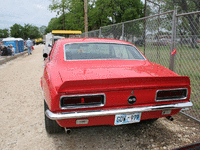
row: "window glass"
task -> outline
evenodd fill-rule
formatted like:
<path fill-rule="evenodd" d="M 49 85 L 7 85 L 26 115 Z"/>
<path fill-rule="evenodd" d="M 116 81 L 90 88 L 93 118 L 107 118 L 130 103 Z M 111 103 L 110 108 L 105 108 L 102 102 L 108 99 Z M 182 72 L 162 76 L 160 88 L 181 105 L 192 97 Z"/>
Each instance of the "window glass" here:
<path fill-rule="evenodd" d="M 75 43 L 71 44 L 66 44 L 64 48 L 65 55 L 65 59 L 68 60 L 73 60 L 92 59 L 126 59 L 141 60 L 145 60 L 145 59 L 141 54 L 134 46 L 122 44 L 108 43 Z"/>

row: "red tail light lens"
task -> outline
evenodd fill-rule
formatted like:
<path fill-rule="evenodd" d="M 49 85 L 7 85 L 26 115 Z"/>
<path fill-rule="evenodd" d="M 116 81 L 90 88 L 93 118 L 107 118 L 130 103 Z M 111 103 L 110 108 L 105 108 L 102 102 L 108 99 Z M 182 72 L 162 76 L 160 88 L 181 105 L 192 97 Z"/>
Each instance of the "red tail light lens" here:
<path fill-rule="evenodd" d="M 186 99 L 187 97 L 187 89 L 173 89 L 169 90 L 158 90 L 156 94 L 156 100 L 159 101 L 174 100 L 179 100 Z"/>
<path fill-rule="evenodd" d="M 105 103 L 105 96 L 104 94 L 102 95 L 74 95 L 66 96 L 62 96 L 60 100 L 60 107 L 64 109 L 67 108 L 65 109 L 71 108 L 88 107 L 94 107 L 103 106 Z"/>

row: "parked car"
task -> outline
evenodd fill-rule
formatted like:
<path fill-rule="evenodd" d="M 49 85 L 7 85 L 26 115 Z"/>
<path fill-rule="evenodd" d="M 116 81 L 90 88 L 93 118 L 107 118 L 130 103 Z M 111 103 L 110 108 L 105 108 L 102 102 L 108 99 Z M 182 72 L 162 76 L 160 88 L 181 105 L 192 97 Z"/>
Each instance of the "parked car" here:
<path fill-rule="evenodd" d="M 34 45 L 44 44 L 43 39 L 41 38 L 37 38 L 39 39 L 35 39 L 33 42 Z"/>
<path fill-rule="evenodd" d="M 54 45 L 49 55 L 45 60 L 44 74 L 41 78 L 41 85 L 44 95 L 45 128 L 48 133 L 56 133 L 64 130 L 68 131 L 72 127 L 92 126 L 101 125 L 120 125 L 133 123 L 137 123 L 144 120 L 149 120 L 154 121 L 159 118 L 163 117 L 167 117 L 172 120 L 171 116 L 176 114 L 183 108 L 193 106 L 189 100 L 191 91 L 189 76 L 180 76 L 170 70 L 155 63 L 149 62 L 141 52 L 132 44 L 124 41 L 109 39 L 87 38 L 70 38 L 57 41 Z"/>

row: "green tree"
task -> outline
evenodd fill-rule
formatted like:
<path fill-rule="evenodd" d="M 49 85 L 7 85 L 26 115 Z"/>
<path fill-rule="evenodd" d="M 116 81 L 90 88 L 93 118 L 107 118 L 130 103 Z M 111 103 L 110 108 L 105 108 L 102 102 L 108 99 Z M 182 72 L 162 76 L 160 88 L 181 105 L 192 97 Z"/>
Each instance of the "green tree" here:
<path fill-rule="evenodd" d="M 144 6 L 142 2 L 140 1 L 142 0 L 118 0 L 117 4 L 117 8 L 119 8 L 115 10 L 117 11 L 112 14 L 115 16 L 116 22 L 117 23 L 131 20 L 140 18 L 144 16 L 143 12 Z"/>
<path fill-rule="evenodd" d="M 49 9 L 52 11 L 57 12 L 57 16 L 58 15 L 61 13 L 63 17 L 63 30 L 65 30 L 65 12 L 68 8 L 68 0 L 52 0 L 52 4 L 49 5 Z"/>
<path fill-rule="evenodd" d="M 84 32 L 84 0 L 69 0 L 70 6 L 69 4 L 69 9 L 68 9 L 69 11 L 66 15 L 66 20 L 67 28 L 65 29 L 72 30 L 79 30 L 83 32 Z"/>
<path fill-rule="evenodd" d="M 21 38 L 25 39 L 29 38 L 33 39 L 37 38 L 42 37 L 39 31 L 39 28 L 35 26 L 29 24 L 25 24 L 24 27 L 18 24 L 14 24 L 11 28 L 10 26 L 11 32 L 11 36 L 17 38 Z"/>
<path fill-rule="evenodd" d="M 11 37 L 20 38 L 18 37 L 23 37 L 23 30 L 22 32 L 23 28 L 21 25 L 15 23 L 14 25 L 10 27 Z"/>
<path fill-rule="evenodd" d="M 42 25 L 39 29 L 40 34 L 43 35 L 45 34 L 45 30 L 47 27 L 43 25 L 43 27 Z"/>
<path fill-rule="evenodd" d="M 186 13 L 194 11 L 200 10 L 200 1 L 198 0 L 157 0 L 157 1 L 160 5 L 162 10 L 166 11 L 169 10 L 177 9 L 178 13 Z"/>
<path fill-rule="evenodd" d="M 198 47 L 196 42 L 195 41 L 197 40 L 197 36 L 195 35 L 199 34 L 199 29 L 200 31 L 199 25 L 200 21 L 200 13 L 195 14 L 197 15 L 188 15 L 181 17 L 177 18 L 179 19 L 178 24 L 178 29 L 179 35 L 182 35 L 189 32 L 189 33 L 191 36 L 192 40 L 191 45 L 193 48 Z M 198 0 L 162 0 L 158 0 L 156 1 L 161 2 L 161 9 L 165 11 L 168 10 L 173 9 L 175 8 L 179 14 L 182 13 L 186 13 L 194 11 L 200 10 L 200 1 Z"/>
<path fill-rule="evenodd" d="M 92 30 L 97 29 L 103 26 L 106 26 L 112 24 L 119 23 L 143 17 L 144 15 L 143 11 L 144 5 L 140 0 L 125 0 L 127 1 L 121 0 L 97 0 L 94 5 L 95 6 L 91 8 L 90 18 L 88 19 L 93 21 L 90 23 Z M 104 35 L 104 37 L 114 36 L 115 39 L 120 39 L 120 38 L 122 34 L 122 27 L 123 26 L 120 25 L 116 26 L 110 26 L 102 28 Z M 128 38 L 129 38 L 129 33 L 136 29 L 137 27 L 137 31 L 140 29 L 138 24 L 136 28 L 136 26 L 132 24 L 133 25 L 127 26 L 126 27 L 126 31 L 124 32 L 128 34 L 124 35 Z"/>
<path fill-rule="evenodd" d="M 51 32 L 53 30 L 59 30 L 63 29 L 63 26 L 61 26 L 63 23 L 63 19 L 65 24 L 65 29 L 70 30 L 79 30 L 83 32 L 84 30 L 84 0 L 68 0 L 67 2 L 68 6 L 65 8 L 69 11 L 66 13 L 64 13 L 64 17 L 63 18 L 63 13 L 59 16 L 55 18 L 52 18 L 47 27 L 45 31 L 47 33 Z"/>
<path fill-rule="evenodd" d="M 121 0 L 98 0 L 92 5 L 94 5 L 91 9 L 91 11 L 89 15 L 90 18 L 88 19 L 92 21 L 91 24 L 92 28 L 99 28 L 99 27 L 108 25 L 112 23 L 118 23 L 127 21 L 143 17 L 144 15 L 143 11 L 144 5 L 141 1 L 142 0 L 125 0 L 127 1 Z"/>
<path fill-rule="evenodd" d="M 35 26 L 29 24 L 25 24 L 22 30 L 23 32 L 23 38 L 26 39 L 30 38 L 31 39 L 35 39 L 41 37 L 42 37 L 39 31 L 39 28 Z"/>
<path fill-rule="evenodd" d="M 0 38 L 4 38 L 9 37 L 9 30 L 7 29 L 2 29 L 4 30 L 0 29 Z"/>
<path fill-rule="evenodd" d="M 111 19 L 112 17 L 111 13 L 113 9 L 109 6 L 110 2 L 110 0 L 106 1 L 107 0 L 98 0 L 96 1 L 92 4 L 90 8 L 91 10 L 87 11 L 89 12 L 88 18 L 89 22 L 89 30 L 95 30 L 100 28 L 100 27 L 108 25 L 112 23 Z"/>
<path fill-rule="evenodd" d="M 131 20 L 142 17 L 144 16 L 143 11 L 144 4 L 140 1 L 142 0 L 125 0 L 127 1 L 121 0 L 88 0 L 88 29 L 91 30 L 95 30 L 100 28 L 100 27 L 109 25 L 115 23 L 119 23 L 125 21 Z M 57 11 L 58 15 L 62 13 L 59 17 L 55 18 L 52 18 L 52 19 L 47 27 L 46 32 L 50 32 L 54 29 L 60 29 L 60 22 L 65 23 L 65 29 L 70 30 L 79 30 L 83 32 L 84 32 L 84 0 L 64 0 L 66 1 L 52 0 L 53 4 L 49 6 L 50 10 L 55 11 Z M 68 12 L 63 12 L 63 10 L 66 10 L 67 8 Z M 63 3 L 65 3 L 65 6 L 63 6 Z"/>
<path fill-rule="evenodd" d="M 48 24 L 47 28 L 45 30 L 45 34 L 51 32 L 53 31 L 51 30 L 61 30 L 63 28 L 62 23 L 62 18 L 64 17 L 61 16 L 57 18 L 52 18 Z"/>

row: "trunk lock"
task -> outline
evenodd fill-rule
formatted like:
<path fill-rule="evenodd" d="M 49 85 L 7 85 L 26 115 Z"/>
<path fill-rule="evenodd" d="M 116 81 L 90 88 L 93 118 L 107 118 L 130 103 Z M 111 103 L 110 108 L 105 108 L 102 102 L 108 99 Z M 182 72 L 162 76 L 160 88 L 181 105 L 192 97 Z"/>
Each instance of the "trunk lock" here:
<path fill-rule="evenodd" d="M 135 96 L 129 96 L 128 100 L 127 100 L 130 105 L 131 103 L 131 105 L 135 103 L 137 99 L 136 98 Z"/>

